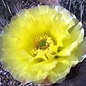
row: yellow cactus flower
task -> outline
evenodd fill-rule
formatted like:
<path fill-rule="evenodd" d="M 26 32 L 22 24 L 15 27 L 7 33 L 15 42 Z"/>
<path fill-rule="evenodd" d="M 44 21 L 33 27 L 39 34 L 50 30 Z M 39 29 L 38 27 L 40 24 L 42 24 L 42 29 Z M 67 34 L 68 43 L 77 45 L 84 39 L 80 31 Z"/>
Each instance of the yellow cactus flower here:
<path fill-rule="evenodd" d="M 76 53 L 78 47 L 83 40 L 84 34 L 84 29 L 82 28 L 82 24 L 78 21 L 74 15 L 64 8 L 60 6 L 53 6 L 55 7 L 47 6 L 38 6 L 28 9 L 24 9 L 20 11 L 17 15 L 13 17 L 10 23 L 4 29 L 4 33 L 2 37 L 3 44 L 2 48 L 3 54 L 1 60 L 5 67 L 11 71 L 11 73 L 14 77 L 16 79 L 22 82 L 25 80 L 26 82 L 31 81 L 35 82 L 36 83 L 43 83 L 45 79 L 49 80 L 52 84 L 53 83 L 57 82 L 65 77 L 69 72 L 71 67 L 75 66 L 80 60 L 81 62 L 82 57 Z"/>

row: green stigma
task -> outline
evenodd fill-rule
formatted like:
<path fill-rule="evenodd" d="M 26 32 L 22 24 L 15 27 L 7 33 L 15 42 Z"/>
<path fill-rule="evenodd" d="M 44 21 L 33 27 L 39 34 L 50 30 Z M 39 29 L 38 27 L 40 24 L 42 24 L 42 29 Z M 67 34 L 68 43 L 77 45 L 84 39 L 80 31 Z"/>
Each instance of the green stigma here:
<path fill-rule="evenodd" d="M 45 46 L 46 46 L 46 41 L 43 41 L 39 42 L 40 47 Z"/>

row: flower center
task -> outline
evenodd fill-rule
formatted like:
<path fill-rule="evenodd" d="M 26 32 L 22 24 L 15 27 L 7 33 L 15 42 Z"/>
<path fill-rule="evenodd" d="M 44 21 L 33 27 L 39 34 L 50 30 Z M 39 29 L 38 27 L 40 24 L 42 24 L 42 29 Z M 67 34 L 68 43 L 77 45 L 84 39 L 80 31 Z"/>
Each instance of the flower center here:
<path fill-rule="evenodd" d="M 46 35 L 42 36 L 40 36 L 36 37 L 34 41 L 34 45 L 32 46 L 34 46 L 32 51 L 33 51 L 34 54 L 37 54 L 38 50 L 43 50 L 41 51 L 49 50 L 49 47 L 53 44 L 53 40 L 51 39 L 52 38 Z"/>
<path fill-rule="evenodd" d="M 47 42 L 48 36 L 46 35 L 42 36 L 39 36 L 35 38 L 35 43 L 34 41 L 35 45 L 34 48 L 35 46 L 35 50 L 42 49 L 40 50 L 44 50 L 48 48 L 49 46 L 48 40 Z"/>

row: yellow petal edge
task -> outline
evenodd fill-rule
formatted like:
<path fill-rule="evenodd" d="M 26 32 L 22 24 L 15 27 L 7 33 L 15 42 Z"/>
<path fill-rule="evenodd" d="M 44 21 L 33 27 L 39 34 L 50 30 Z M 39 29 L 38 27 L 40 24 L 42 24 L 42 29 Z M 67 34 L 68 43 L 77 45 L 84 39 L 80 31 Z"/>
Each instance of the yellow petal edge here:
<path fill-rule="evenodd" d="M 82 58 L 81 56 L 79 57 L 76 52 L 78 47 L 83 40 L 84 36 L 84 28 L 83 30 L 82 25 L 76 18 L 76 17 L 67 10 L 64 8 L 60 6 L 50 7 L 52 6 L 38 6 L 28 9 L 24 9 L 20 11 L 17 15 L 12 18 L 10 24 L 7 25 L 4 29 L 4 33 L 1 40 L 3 44 L 2 51 L 3 51 L 3 55 L 0 56 L 1 58 L 1 60 L 5 67 L 10 70 L 12 75 L 18 80 L 22 82 L 25 80 L 28 82 L 28 81 L 32 81 L 36 83 L 42 83 L 46 77 L 53 83 L 57 82 L 61 79 L 65 77 L 69 72 L 71 67 L 75 66 Z"/>

